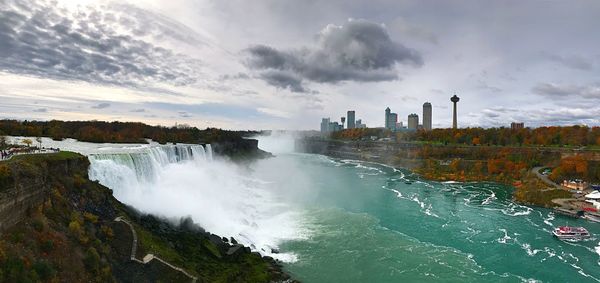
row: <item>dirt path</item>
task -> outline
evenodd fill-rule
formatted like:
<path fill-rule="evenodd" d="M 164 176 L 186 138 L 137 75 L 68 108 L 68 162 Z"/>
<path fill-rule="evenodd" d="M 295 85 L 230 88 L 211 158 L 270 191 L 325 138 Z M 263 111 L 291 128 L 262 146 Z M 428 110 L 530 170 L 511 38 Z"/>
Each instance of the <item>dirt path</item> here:
<path fill-rule="evenodd" d="M 539 167 L 534 167 L 531 171 L 541 180 L 548 185 L 551 186 L 556 189 L 560 189 L 562 187 L 551 180 L 547 176 L 540 173 L 540 170 L 544 168 L 546 168 L 542 166 L 537 166 Z"/>
<path fill-rule="evenodd" d="M 137 234 L 132 224 L 126 220 L 119 216 L 119 217 L 115 218 L 115 222 L 122 222 L 129 226 L 133 236 L 131 252 L 131 260 L 143 264 L 147 264 L 151 261 L 155 259 L 174 270 L 182 273 L 191 279 L 193 283 L 197 282 L 197 277 L 190 274 L 181 268 L 173 265 L 162 259 L 152 254 L 148 254 L 142 258 L 142 260 L 136 258 L 137 246 L 138 239 L 137 238 Z"/>

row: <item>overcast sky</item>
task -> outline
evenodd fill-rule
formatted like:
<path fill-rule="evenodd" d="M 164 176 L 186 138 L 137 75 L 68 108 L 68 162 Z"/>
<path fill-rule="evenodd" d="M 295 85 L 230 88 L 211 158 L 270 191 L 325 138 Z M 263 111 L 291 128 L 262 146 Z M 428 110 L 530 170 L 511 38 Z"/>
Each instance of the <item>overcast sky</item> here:
<path fill-rule="evenodd" d="M 455 92 L 461 99 L 458 106 L 459 126 L 507 126 L 513 121 L 523 121 L 528 126 L 577 124 L 600 125 L 600 1 L 581 0 L 431 1 L 373 0 L 356 1 L 336 0 L 271 0 L 75 1 L 0 0 L 0 118 L 37 119 L 142 121 L 151 124 L 172 125 L 176 122 L 202 127 L 218 127 L 234 129 L 318 129 L 322 116 L 338 120 L 350 109 L 370 127 L 384 126 L 384 108 L 390 107 L 405 124 L 409 113 L 422 114 L 422 104 L 427 101 L 433 104 L 433 127 L 449 127 L 451 123 L 451 97 Z"/>

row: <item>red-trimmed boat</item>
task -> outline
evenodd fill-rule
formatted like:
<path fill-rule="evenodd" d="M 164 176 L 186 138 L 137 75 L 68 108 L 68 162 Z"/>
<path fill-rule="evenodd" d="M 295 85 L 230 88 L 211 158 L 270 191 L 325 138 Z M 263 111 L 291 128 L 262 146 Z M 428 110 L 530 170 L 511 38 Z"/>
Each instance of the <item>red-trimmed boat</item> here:
<path fill-rule="evenodd" d="M 590 237 L 590 233 L 583 227 L 560 226 L 560 227 L 554 229 L 553 234 L 556 237 L 562 240 L 566 240 L 577 241 L 585 239 Z"/>

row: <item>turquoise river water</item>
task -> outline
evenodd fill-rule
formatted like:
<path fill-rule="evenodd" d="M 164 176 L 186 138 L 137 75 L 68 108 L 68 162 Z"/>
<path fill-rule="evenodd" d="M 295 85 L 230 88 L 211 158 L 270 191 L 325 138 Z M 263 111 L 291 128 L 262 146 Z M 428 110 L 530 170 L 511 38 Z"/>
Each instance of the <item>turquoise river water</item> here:
<path fill-rule="evenodd" d="M 511 201 L 512 188 L 492 183 L 443 183 L 424 180 L 409 171 L 376 164 L 349 160 L 338 160 L 319 155 L 291 153 L 294 141 L 274 137 L 259 139 L 266 150 L 276 153 L 276 157 L 257 161 L 248 168 L 213 158 L 211 146 L 187 145 L 171 145 L 91 144 L 69 140 L 58 142 L 44 138 L 45 145 L 82 152 L 90 157 L 90 177 L 111 188 L 118 199 L 142 211 L 176 219 L 189 216 L 209 231 L 223 236 L 232 237 L 258 251 L 284 261 L 285 268 L 293 277 L 305 282 L 592 282 L 600 282 L 600 224 L 555 215 L 551 210 L 520 205 Z M 583 242 L 564 242 L 551 237 L 553 227 L 566 224 L 586 227 L 595 237 Z M 279 252 L 271 253 L 275 247 Z"/>
<path fill-rule="evenodd" d="M 281 252 L 294 254 L 298 259 L 285 265 L 287 271 L 302 282 L 421 282 L 425 281 L 450 282 L 600 282 L 599 236 L 583 242 L 564 242 L 551 237 L 552 227 L 566 224 L 586 227 L 593 235 L 600 235 L 600 224 L 555 215 L 551 210 L 519 205 L 511 200 L 512 188 L 494 183 L 443 183 L 424 180 L 409 171 L 376 164 L 349 160 L 337 160 L 318 155 L 285 154 L 259 162 L 257 166 L 261 179 L 270 181 L 280 188 L 279 197 L 302 212 L 304 224 L 310 232 L 304 238 L 285 242 L 280 245 Z M 280 168 L 280 170 L 259 170 L 262 168 Z"/>

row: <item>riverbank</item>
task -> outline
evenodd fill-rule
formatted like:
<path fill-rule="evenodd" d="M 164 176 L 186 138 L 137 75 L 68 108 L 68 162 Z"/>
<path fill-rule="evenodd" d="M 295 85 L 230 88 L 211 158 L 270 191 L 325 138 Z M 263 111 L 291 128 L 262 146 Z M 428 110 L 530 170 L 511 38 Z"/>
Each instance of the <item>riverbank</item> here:
<path fill-rule="evenodd" d="M 141 214 L 114 198 L 111 190 L 88 178 L 89 161 L 85 156 L 64 151 L 56 154 L 20 155 L 0 164 L 0 282 L 46 281 L 89 282 L 157 282 L 187 282 L 193 277 L 199 282 L 277 282 L 290 281 L 290 277 L 283 272 L 280 265 L 271 258 L 262 256 L 239 244 L 232 238 L 228 239 L 212 234 L 197 226 L 189 219 L 182 219 L 178 222 Z M 161 259 L 149 261 L 145 264 L 132 260 L 142 258 L 149 253 Z M 133 237 L 137 234 L 137 257 L 131 256 Z M 134 235 L 130 229 L 114 219 L 125 219 L 136 229 Z"/>
<path fill-rule="evenodd" d="M 529 170 L 537 165 L 557 165 L 563 155 L 572 155 L 574 151 L 570 149 L 564 150 L 553 148 L 538 148 L 471 146 L 451 146 L 439 145 L 435 146 L 416 143 L 400 143 L 376 141 L 346 141 L 315 138 L 305 138 L 296 141 L 296 150 L 300 152 L 323 154 L 331 157 L 343 159 L 352 159 L 379 163 L 409 169 L 429 180 L 440 181 L 480 182 L 485 181 L 501 183 L 515 187 L 513 198 L 518 203 L 551 208 L 558 205 L 551 200 L 558 198 L 570 198 L 571 194 L 564 190 L 546 190 L 550 187 Z"/>
<path fill-rule="evenodd" d="M 443 182 L 429 181 L 405 169 L 353 159 L 330 158 L 315 154 L 294 154 L 260 162 L 282 164 L 281 159 L 288 159 L 297 173 L 279 174 L 269 180 L 283 185 L 281 195 L 289 195 L 288 191 L 304 192 L 288 199 L 303 209 L 307 224 L 313 227 L 308 239 L 287 242 L 281 245 L 281 251 L 297 253 L 298 261 L 287 265 L 290 272 L 304 282 L 422 282 L 436 281 L 459 282 L 571 282 L 597 282 L 589 276 L 599 278 L 597 246 L 599 241 L 587 241 L 573 244 L 556 240 L 551 233 L 553 227 L 567 225 L 582 226 L 595 235 L 600 235 L 600 226 L 591 222 L 563 217 L 552 210 L 533 206 L 519 205 L 512 200 L 513 188 L 493 182 Z M 289 175 L 298 177 L 289 183 Z"/>

